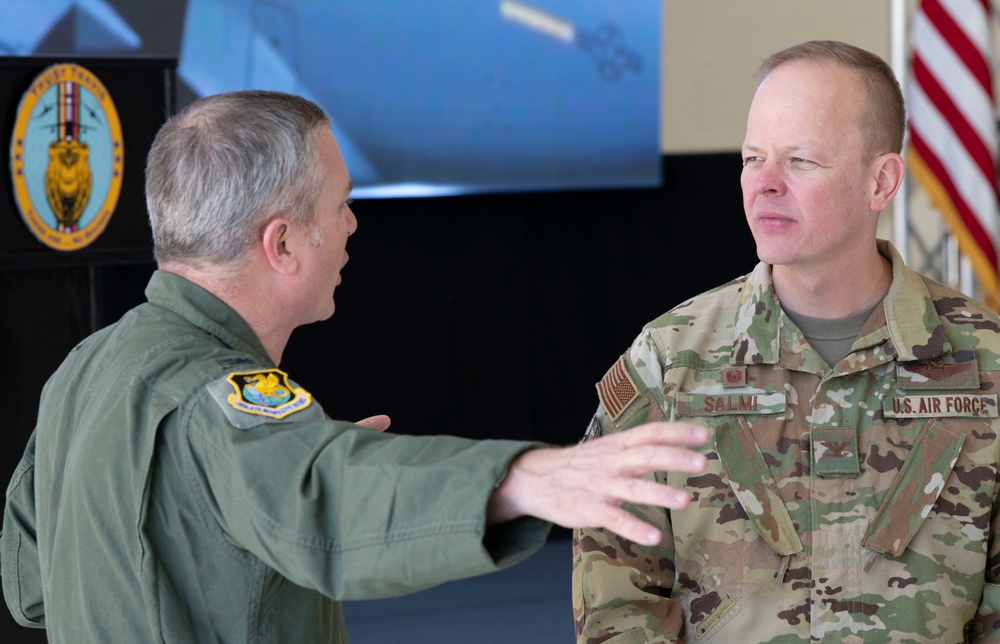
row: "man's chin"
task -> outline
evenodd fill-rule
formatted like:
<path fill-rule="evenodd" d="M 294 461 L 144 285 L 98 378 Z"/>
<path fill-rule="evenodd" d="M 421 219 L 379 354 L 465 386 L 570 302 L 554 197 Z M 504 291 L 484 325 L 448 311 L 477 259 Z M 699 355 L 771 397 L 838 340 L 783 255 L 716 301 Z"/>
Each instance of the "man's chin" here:
<path fill-rule="evenodd" d="M 780 265 L 794 263 L 796 259 L 796 255 L 795 251 L 783 248 L 778 248 L 768 245 L 757 244 L 757 256 L 760 261 L 766 264 L 773 265 Z"/>
<path fill-rule="evenodd" d="M 336 306 L 332 299 L 325 309 L 321 310 L 317 313 L 316 317 L 312 322 L 319 322 L 324 321 L 330 319 L 333 315 L 335 311 Z"/>

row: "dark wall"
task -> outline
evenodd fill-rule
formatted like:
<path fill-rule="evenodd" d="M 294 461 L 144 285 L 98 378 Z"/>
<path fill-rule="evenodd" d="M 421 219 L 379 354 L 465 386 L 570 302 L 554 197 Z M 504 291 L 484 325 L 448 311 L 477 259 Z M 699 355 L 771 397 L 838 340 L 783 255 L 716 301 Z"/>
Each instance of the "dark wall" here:
<path fill-rule="evenodd" d="M 354 202 L 360 229 L 347 246 L 351 257 L 336 295 L 337 311 L 331 320 L 297 330 L 281 366 L 320 401 L 331 416 L 353 420 L 377 413 L 391 414 L 394 432 L 417 434 L 448 433 L 480 438 L 523 438 L 569 444 L 579 439 L 597 403 L 594 384 L 630 343 L 643 324 L 690 296 L 751 270 L 757 258 L 743 217 L 739 185 L 739 154 L 730 154 L 664 157 L 664 186 L 654 189 L 496 195 Z M 2 325 L 9 348 L 8 410 L 0 477 L 8 481 L 33 426 L 40 387 L 68 350 L 94 326 L 103 326 L 140 301 L 152 264 L 0 272 L 9 308 Z M 16 628 L 6 611 L 0 611 L 0 634 L 16 633 L 15 641 L 31 641 L 31 632 Z"/>
<path fill-rule="evenodd" d="M 559 443 L 576 442 L 598 403 L 593 386 L 630 343 L 643 324 L 692 295 L 751 270 L 757 258 L 743 217 L 739 185 L 740 157 L 735 154 L 666 158 L 662 189 L 473 196 L 401 201 L 385 200 L 355 203 L 360 228 L 347 247 L 351 257 L 336 295 L 337 311 L 331 321 L 297 330 L 282 365 L 316 396 L 332 416 L 351 419 L 388 412 L 395 431 L 409 433 L 450 433 L 479 437 L 520 437 Z"/>

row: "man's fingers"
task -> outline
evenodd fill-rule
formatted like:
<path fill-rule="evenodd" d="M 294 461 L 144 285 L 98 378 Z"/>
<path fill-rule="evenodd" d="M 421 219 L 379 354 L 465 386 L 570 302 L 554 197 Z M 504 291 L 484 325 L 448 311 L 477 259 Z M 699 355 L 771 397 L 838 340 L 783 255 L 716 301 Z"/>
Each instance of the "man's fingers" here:
<path fill-rule="evenodd" d="M 704 469 L 706 462 L 704 455 L 687 448 L 706 443 L 709 434 L 707 428 L 691 423 L 672 422 L 668 423 L 651 423 L 583 443 L 578 454 L 581 458 L 594 460 L 584 468 L 596 471 L 618 472 L 624 474 L 642 474 L 660 471 L 698 472 Z"/>
<path fill-rule="evenodd" d="M 603 522 L 605 528 L 627 539 L 643 545 L 650 546 L 659 544 L 662 538 L 660 530 L 622 509 L 612 507 Z"/>
<path fill-rule="evenodd" d="M 537 448 L 522 453 L 511 463 L 506 477 L 490 498 L 487 517 L 493 523 L 524 515 L 531 515 L 568 527 L 604 527 L 639 543 L 654 544 L 658 542 L 660 532 L 620 507 L 622 503 L 679 509 L 688 505 L 690 498 L 685 491 L 649 480 L 648 475 L 657 472 L 700 472 L 706 467 L 706 457 L 691 448 L 708 440 L 707 429 L 694 423 L 651 423 L 566 448 Z"/>
<path fill-rule="evenodd" d="M 355 424 L 368 427 L 380 432 L 385 431 L 390 426 L 391 422 L 389 415 L 376 415 L 357 421 Z"/>
<path fill-rule="evenodd" d="M 705 427 L 690 422 L 654 422 L 638 426 L 629 430 L 613 434 L 607 438 L 618 438 L 622 446 L 626 448 L 652 444 L 694 446 L 703 444 L 708 440 L 709 434 Z"/>
<path fill-rule="evenodd" d="M 680 509 L 690 504 L 690 495 L 685 491 L 673 487 L 647 480 L 626 480 L 622 479 L 620 489 L 608 492 L 612 494 L 617 493 L 613 502 L 608 504 L 600 511 L 595 511 L 595 523 L 623 537 L 644 545 L 657 545 L 662 537 L 661 531 L 620 506 L 621 501 L 635 504 L 665 507 L 671 509 Z"/>
<path fill-rule="evenodd" d="M 640 505 L 658 506 L 676 510 L 687 506 L 690 501 L 690 494 L 682 489 L 645 479 L 632 479 L 622 478 L 611 482 L 605 492 L 606 496 L 614 501 L 614 506 L 624 502 Z"/>
<path fill-rule="evenodd" d="M 624 474 L 642 474 L 663 471 L 701 472 L 705 467 L 707 462 L 703 454 L 681 447 L 665 447 L 654 445 L 645 445 L 625 450 L 616 455 L 616 470 Z"/>

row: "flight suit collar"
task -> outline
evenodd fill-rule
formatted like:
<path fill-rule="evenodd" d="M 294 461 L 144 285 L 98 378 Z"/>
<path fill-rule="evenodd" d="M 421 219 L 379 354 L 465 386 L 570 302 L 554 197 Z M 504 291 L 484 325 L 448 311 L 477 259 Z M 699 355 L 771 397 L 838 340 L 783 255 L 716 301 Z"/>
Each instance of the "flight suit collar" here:
<path fill-rule="evenodd" d="M 252 355 L 263 365 L 275 366 L 251 327 L 238 313 L 209 291 L 179 275 L 161 270 L 155 270 L 144 292 L 149 303 L 170 311 L 212 336 L 231 349 Z"/>
<path fill-rule="evenodd" d="M 878 307 L 863 328 L 853 347 L 857 349 L 885 343 L 885 355 L 904 362 L 926 360 L 944 355 L 951 351 L 951 346 L 945 336 L 932 298 L 919 274 L 907 268 L 897 251 L 887 240 L 877 240 L 878 251 L 891 262 L 893 279 L 882 306 Z M 800 352 L 800 348 L 807 343 L 797 328 L 783 313 L 775 295 L 771 274 L 771 266 L 761 262 L 748 277 L 742 292 L 735 325 L 731 364 L 740 365 L 792 363 L 788 365 L 808 368 L 811 356 L 821 360 L 815 351 Z"/>

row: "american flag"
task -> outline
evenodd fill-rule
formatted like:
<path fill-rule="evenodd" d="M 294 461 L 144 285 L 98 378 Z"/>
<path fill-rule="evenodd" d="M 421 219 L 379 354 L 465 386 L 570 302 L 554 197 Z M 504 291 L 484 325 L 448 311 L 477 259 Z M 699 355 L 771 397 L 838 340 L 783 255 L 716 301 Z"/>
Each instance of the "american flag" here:
<path fill-rule="evenodd" d="M 970 261 L 981 287 L 981 300 L 996 311 L 998 307 L 998 273 L 997 248 L 1000 231 L 997 209 L 997 136 L 994 118 L 990 43 L 991 11 L 989 0 L 921 0 L 912 22 L 912 82 L 908 83 L 907 99 L 910 141 L 908 156 L 910 170 L 945 219 L 962 252 Z"/>

